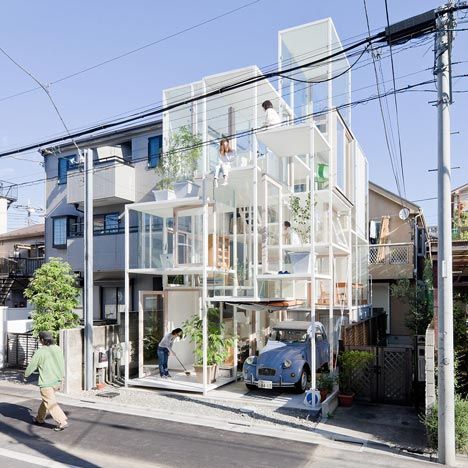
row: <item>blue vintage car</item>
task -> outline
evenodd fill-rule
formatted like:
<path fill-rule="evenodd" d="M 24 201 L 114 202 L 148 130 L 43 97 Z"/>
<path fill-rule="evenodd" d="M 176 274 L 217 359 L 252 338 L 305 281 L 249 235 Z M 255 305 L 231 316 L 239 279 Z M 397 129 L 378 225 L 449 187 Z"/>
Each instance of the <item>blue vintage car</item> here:
<path fill-rule="evenodd" d="M 246 359 L 243 368 L 244 382 L 249 389 L 260 388 L 270 389 L 274 387 L 291 387 L 300 393 L 305 391 L 311 374 L 311 348 L 310 331 L 312 327 L 310 322 L 300 321 L 283 321 L 274 326 L 266 345 L 257 356 L 252 356 Z M 316 352 L 316 369 L 328 366 L 330 349 L 324 327 L 322 323 L 316 321 L 315 326 Z"/>

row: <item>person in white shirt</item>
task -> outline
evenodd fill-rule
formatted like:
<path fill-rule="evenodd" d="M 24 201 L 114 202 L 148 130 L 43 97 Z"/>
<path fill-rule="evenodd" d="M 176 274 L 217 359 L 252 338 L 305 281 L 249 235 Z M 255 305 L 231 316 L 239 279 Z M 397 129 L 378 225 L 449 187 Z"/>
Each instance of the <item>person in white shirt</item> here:
<path fill-rule="evenodd" d="M 272 103 L 268 100 L 267 100 L 262 103 L 262 108 L 264 109 L 265 113 L 265 120 L 263 126 L 263 127 L 267 127 L 277 125 L 281 123 L 281 121 L 280 117 L 277 112 L 274 108 Z"/>
<path fill-rule="evenodd" d="M 231 163 L 235 157 L 235 151 L 232 150 L 230 143 L 228 139 L 223 138 L 220 142 L 219 152 L 218 159 L 218 163 L 215 168 L 215 174 L 214 179 L 216 188 L 218 185 L 218 179 L 221 171 L 223 175 L 223 185 L 227 185 L 228 180 L 229 172 L 231 168 Z"/>
<path fill-rule="evenodd" d="M 284 221 L 283 241 L 285 245 L 301 245 L 301 241 L 299 236 L 295 230 L 293 230 L 289 221 Z"/>
<path fill-rule="evenodd" d="M 161 378 L 170 378 L 171 376 L 168 371 L 168 359 L 169 355 L 172 351 L 172 347 L 174 342 L 177 337 L 181 338 L 183 334 L 182 328 L 177 328 L 164 335 L 162 339 L 159 343 L 157 350 L 157 354 L 159 361 L 159 370 Z"/>

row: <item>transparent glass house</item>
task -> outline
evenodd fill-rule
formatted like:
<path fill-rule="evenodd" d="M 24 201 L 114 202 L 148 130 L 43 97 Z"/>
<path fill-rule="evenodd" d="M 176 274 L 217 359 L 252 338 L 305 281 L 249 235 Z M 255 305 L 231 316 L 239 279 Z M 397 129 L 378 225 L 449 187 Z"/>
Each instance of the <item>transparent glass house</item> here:
<path fill-rule="evenodd" d="M 174 136 L 188 130 L 197 138 L 198 158 L 191 180 L 199 187 L 199 193 L 186 197 L 126 205 L 126 341 L 129 342 L 130 279 L 140 275 L 161 276 L 164 291 L 198 290 L 199 300 L 189 314 L 199 314 L 204 323 L 204 366 L 202 392 L 211 389 L 206 370 L 207 309 L 214 304 L 220 308 L 233 308 L 233 330 L 236 335 L 239 310 L 255 310 L 258 315 L 283 310 L 283 317 L 297 317 L 325 324 L 332 351 L 337 349 L 340 325 L 366 316 L 368 309 L 368 253 L 367 234 L 368 188 L 367 161 L 351 130 L 351 73 L 347 56 L 338 53 L 331 61 L 323 58 L 343 50 L 331 19 L 327 19 L 278 32 L 278 67 L 281 73 L 270 82 L 256 65 L 207 77 L 196 82 L 165 90 L 163 94 L 164 106 L 169 109 L 163 116 L 163 153 L 171 153 Z M 214 175 L 219 161 L 219 146 L 222 138 L 228 139 L 234 154 L 227 183 L 216 183 Z M 262 103 L 269 100 L 279 115 L 281 124 L 266 126 Z M 138 224 L 138 244 L 129 246 L 129 227 Z M 238 351 L 236 345 L 232 364 L 236 368 Z M 315 346 L 312 342 L 312 368 L 314 368 Z M 311 386 L 315 389 L 315 372 L 311 373 Z M 334 366 L 334 353 L 330 353 L 330 367 Z M 125 380 L 129 382 L 129 367 L 127 363 Z"/>

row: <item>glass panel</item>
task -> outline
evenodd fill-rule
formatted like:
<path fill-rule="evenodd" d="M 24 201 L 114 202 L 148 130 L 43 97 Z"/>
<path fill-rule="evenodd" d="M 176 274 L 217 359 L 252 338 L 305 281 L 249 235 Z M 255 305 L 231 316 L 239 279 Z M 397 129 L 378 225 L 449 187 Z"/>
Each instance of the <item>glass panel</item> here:
<path fill-rule="evenodd" d="M 345 179 L 345 168 L 344 164 L 345 152 L 345 130 L 343 125 L 341 121 L 337 117 L 336 156 L 336 184 L 344 193 L 345 187 L 344 183 Z"/>
<path fill-rule="evenodd" d="M 163 296 L 159 294 L 143 293 L 142 301 L 143 325 L 143 364 L 144 366 L 157 364 L 157 347 L 164 334 L 164 317 Z"/>

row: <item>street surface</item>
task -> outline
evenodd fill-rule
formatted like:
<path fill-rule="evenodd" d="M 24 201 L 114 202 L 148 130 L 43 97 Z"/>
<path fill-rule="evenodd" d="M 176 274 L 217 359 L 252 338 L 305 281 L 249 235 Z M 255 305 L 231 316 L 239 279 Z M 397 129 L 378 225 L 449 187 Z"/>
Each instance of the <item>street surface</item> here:
<path fill-rule="evenodd" d="M 309 467 L 388 467 L 397 465 L 401 467 L 434 467 L 433 463 L 400 457 L 385 451 L 375 451 L 364 452 L 348 444 L 337 444 L 337 448 L 236 432 L 219 430 L 211 428 L 73 406 L 62 406 L 70 419 L 70 428 L 58 433 L 52 431 L 52 423 L 37 427 L 29 423 L 40 401 L 23 397 L 4 394 L 0 392 L 0 467 L 5 468 L 40 466 L 119 467 L 225 467 Z"/>

